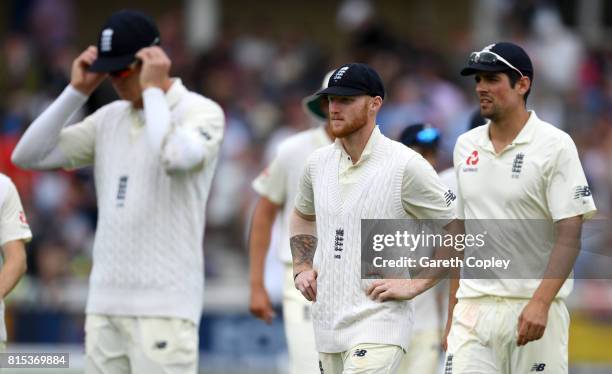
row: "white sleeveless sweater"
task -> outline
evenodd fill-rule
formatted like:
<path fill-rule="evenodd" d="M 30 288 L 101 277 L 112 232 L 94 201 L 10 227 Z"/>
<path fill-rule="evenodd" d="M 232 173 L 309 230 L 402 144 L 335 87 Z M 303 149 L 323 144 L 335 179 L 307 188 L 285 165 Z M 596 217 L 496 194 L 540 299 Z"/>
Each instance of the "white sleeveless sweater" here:
<path fill-rule="evenodd" d="M 318 274 L 317 283 L 317 300 L 313 305 L 313 320 L 318 351 L 330 353 L 343 352 L 360 343 L 372 343 L 397 345 L 406 348 L 411 332 L 413 317 L 413 309 L 410 301 L 388 301 L 383 303 L 370 300 L 364 293 L 372 280 L 361 280 L 361 240 L 360 219 L 392 219 L 411 218 L 402 206 L 401 189 L 406 163 L 417 154 L 401 144 L 380 135 L 374 144 L 371 155 L 361 165 L 365 170 L 342 202 L 339 183 L 339 165 L 341 152 L 334 144 L 316 151 L 309 161 L 315 202 L 318 243 L 313 265 Z"/>

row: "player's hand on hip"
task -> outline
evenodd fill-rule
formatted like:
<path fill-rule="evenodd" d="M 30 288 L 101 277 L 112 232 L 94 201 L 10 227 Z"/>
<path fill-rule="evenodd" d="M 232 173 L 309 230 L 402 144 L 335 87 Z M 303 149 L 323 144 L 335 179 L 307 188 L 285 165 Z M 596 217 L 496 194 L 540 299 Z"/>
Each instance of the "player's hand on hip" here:
<path fill-rule="evenodd" d="M 414 281 L 409 279 L 380 279 L 373 281 L 366 291 L 366 293 L 373 301 L 402 300 L 408 300 L 413 298 L 419 294 L 416 289 Z"/>
<path fill-rule="evenodd" d="M 249 307 L 251 314 L 271 325 L 272 320 L 277 316 L 273 309 L 270 301 L 268 293 L 262 285 L 258 287 L 252 287 L 251 290 Z"/>
<path fill-rule="evenodd" d="M 97 46 L 89 46 L 74 60 L 72 64 L 70 85 L 77 90 L 88 96 L 93 92 L 106 77 L 107 73 L 99 73 L 88 71 L 89 68 L 97 58 L 98 54 Z"/>
<path fill-rule="evenodd" d="M 165 83 L 169 78 L 169 74 L 171 65 L 171 61 L 161 47 L 157 46 L 153 46 L 140 49 L 135 56 L 142 62 L 142 66 L 139 79 L 140 79 L 140 84 L 143 90 L 153 87 L 163 88 Z"/>
<path fill-rule="evenodd" d="M 547 323 L 549 309 L 550 305 L 542 301 L 531 299 L 523 309 L 518 320 L 518 328 L 517 346 L 522 346 L 532 341 L 538 340 L 543 336 Z"/>
<path fill-rule="evenodd" d="M 312 301 L 316 301 L 317 288 L 317 284 L 316 280 L 317 276 L 317 271 L 310 269 L 312 270 L 305 270 L 299 273 L 295 278 L 295 286 L 302 294 L 307 300 Z"/>

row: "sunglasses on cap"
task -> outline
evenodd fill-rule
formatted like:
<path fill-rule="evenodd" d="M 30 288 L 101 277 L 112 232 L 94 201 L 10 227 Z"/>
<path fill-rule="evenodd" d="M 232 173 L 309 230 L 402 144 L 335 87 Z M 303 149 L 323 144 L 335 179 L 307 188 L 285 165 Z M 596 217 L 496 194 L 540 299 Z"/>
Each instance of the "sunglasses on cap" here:
<path fill-rule="evenodd" d="M 489 65 L 495 65 L 498 61 L 501 62 L 510 68 L 519 73 L 521 77 L 524 77 L 523 73 L 517 68 L 511 64 L 505 59 L 499 55 L 494 52 L 490 51 L 481 51 L 477 52 L 472 52 L 469 57 L 468 65 L 471 65 L 479 63 Z"/>
<path fill-rule="evenodd" d="M 136 69 L 141 62 L 138 58 L 137 60 L 136 60 L 125 68 L 115 71 L 109 73 L 109 75 L 115 78 L 123 79 L 129 77 Z"/>
<path fill-rule="evenodd" d="M 435 128 L 430 127 L 426 127 L 417 133 L 416 138 L 419 144 L 431 144 L 436 142 L 440 137 L 440 132 Z"/>

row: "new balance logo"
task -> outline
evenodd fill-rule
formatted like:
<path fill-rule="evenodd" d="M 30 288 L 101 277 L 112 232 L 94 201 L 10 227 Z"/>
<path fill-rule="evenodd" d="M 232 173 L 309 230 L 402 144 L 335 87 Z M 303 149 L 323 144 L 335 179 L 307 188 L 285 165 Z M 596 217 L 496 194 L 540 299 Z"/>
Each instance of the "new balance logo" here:
<path fill-rule="evenodd" d="M 513 162 L 512 169 L 512 178 L 514 179 L 518 179 L 523 166 L 524 158 L 524 154 L 522 153 L 518 153 L 515 157 Z"/>
<path fill-rule="evenodd" d="M 108 52 L 112 50 L 112 38 L 114 31 L 111 29 L 106 29 L 102 31 L 101 36 L 101 42 L 100 44 L 101 52 Z"/>
<path fill-rule="evenodd" d="M 199 129 L 199 131 L 200 135 L 201 135 L 207 140 L 211 140 L 212 137 L 211 137 L 209 133 L 202 129 Z"/>
<path fill-rule="evenodd" d="M 587 197 L 591 196 L 591 191 L 589 186 L 577 186 L 574 191 L 574 199 L 577 199 L 581 197 Z"/>
<path fill-rule="evenodd" d="M 546 364 L 544 363 L 535 363 L 532 367 L 530 371 L 533 372 L 543 372 L 545 369 Z"/>
<path fill-rule="evenodd" d="M 366 355 L 367 351 L 368 350 L 362 349 L 360 350 L 356 350 L 353 355 L 353 356 L 358 357 L 364 357 Z"/>
<path fill-rule="evenodd" d="M 157 349 L 165 349 L 167 346 L 167 342 L 165 341 L 159 341 L 155 343 L 154 347 Z"/>
<path fill-rule="evenodd" d="M 456 199 L 456 195 L 449 189 L 445 194 L 444 196 L 447 207 L 450 206 L 451 202 L 455 200 Z"/>

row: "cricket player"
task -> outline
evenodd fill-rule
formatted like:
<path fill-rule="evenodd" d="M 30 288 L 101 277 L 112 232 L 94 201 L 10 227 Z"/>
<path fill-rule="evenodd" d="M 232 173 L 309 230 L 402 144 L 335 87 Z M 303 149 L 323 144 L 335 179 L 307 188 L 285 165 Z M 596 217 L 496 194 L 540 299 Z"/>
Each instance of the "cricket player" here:
<path fill-rule="evenodd" d="M 366 64 L 352 63 L 341 66 L 330 77 L 327 88 L 317 93 L 328 98 L 331 130 L 336 139 L 333 144 L 319 149 L 310 156 L 301 179 L 291 220 L 291 234 L 290 243 L 292 252 L 295 286 L 308 300 L 313 301 L 313 320 L 322 373 L 395 373 L 410 339 L 413 316 L 410 299 L 433 286 L 437 280 L 432 278 L 415 280 L 401 279 L 361 280 L 361 247 L 360 220 L 364 218 L 435 218 L 451 222 L 454 218 L 452 202 L 444 201 L 445 190 L 433 169 L 420 155 L 401 144 L 382 135 L 375 122 L 385 96 L 383 83 L 376 71 Z"/>
<path fill-rule="evenodd" d="M 454 150 L 454 162 L 458 185 L 458 214 L 461 219 L 497 220 L 502 218 L 520 224 L 520 230 L 513 230 L 501 238 L 505 252 L 521 254 L 524 258 L 523 267 L 533 267 L 535 259 L 543 258 L 542 263 L 536 263 L 538 269 L 545 270 L 543 279 L 464 279 L 452 281 L 450 302 L 448 346 L 445 365 L 446 373 L 568 373 L 568 338 L 569 314 L 563 301 L 572 290 L 572 279 L 567 279 L 579 250 L 581 223 L 595 214 L 596 210 L 574 143 L 568 134 L 537 117 L 536 112 L 526 109 L 526 100 L 531 89 L 534 73 L 530 58 L 519 45 L 503 42 L 489 45 L 480 51 L 472 53 L 461 75 L 474 75 L 481 115 L 489 122 L 460 136 Z M 550 230 L 539 230 L 539 225 L 531 224 L 535 219 L 549 223 Z M 490 254 L 503 258 L 502 252 Z M 466 233 L 471 232 L 466 220 Z M 528 238 L 538 238 L 538 244 Z M 497 246 L 491 251 L 502 251 Z"/>
<path fill-rule="evenodd" d="M 401 362 L 398 373 L 403 374 L 417 373 L 428 374 L 438 374 L 441 358 L 441 341 L 444 323 L 443 321 L 446 317 L 446 304 L 447 296 L 445 291 L 447 286 L 443 288 L 444 284 L 438 284 L 430 290 L 415 297 L 412 302 L 414 306 L 414 323 L 412 335 L 407 351 Z M 399 141 L 420 154 L 435 169 L 437 165 L 438 148 L 440 140 L 440 131 L 428 123 L 416 123 L 406 127 L 399 136 Z M 455 199 L 455 194 L 448 188 L 445 194 L 447 199 Z M 430 253 L 419 253 L 417 257 L 430 256 L 434 252 L 432 247 Z M 440 175 L 441 182 L 448 187 L 444 181 Z"/>
<path fill-rule="evenodd" d="M 325 97 L 312 95 L 303 100 L 305 110 L 311 113 L 319 122 L 324 121 L 322 125 L 293 135 L 279 144 L 277 154 L 268 167 L 253 181 L 252 186 L 260 196 L 253 215 L 249 241 L 250 259 L 250 283 L 251 287 L 250 310 L 258 318 L 271 323 L 274 313 L 267 291 L 264 286 L 264 265 L 270 242 L 273 224 L 278 212 L 281 211 L 281 222 L 278 255 L 285 268 L 283 292 L 283 316 L 290 361 L 290 374 L 306 374 L 319 372 L 318 354 L 316 350 L 311 315 L 311 306 L 294 286 L 291 254 L 289 246 L 289 218 L 292 212 L 300 177 L 307 158 L 313 151 L 332 142 L 333 136 L 328 125 L 328 106 Z M 326 88 L 331 71 L 324 79 L 322 88 Z"/>
<path fill-rule="evenodd" d="M 7 296 L 17 284 L 27 269 L 25 244 L 31 240 L 32 236 L 16 187 L 6 175 L 0 173 L 0 245 L 2 249 L 2 266 L 0 269 L 0 351 L 4 351 L 6 347 L 7 336 L 6 327 L 4 320 L 4 313 L 5 307 L 4 300 Z"/>
<path fill-rule="evenodd" d="M 187 90 L 180 79 L 168 76 L 171 62 L 160 46 L 160 35 L 153 21 L 141 12 L 124 10 L 112 14 L 100 31 L 98 45 L 89 47 L 73 61 L 70 86 L 30 125 L 12 155 L 14 164 L 27 169 L 77 168 L 93 165 L 99 213 L 93 253 L 93 266 L 87 303 L 85 329 L 86 373 L 196 373 L 198 364 L 198 328 L 203 304 L 204 270 L 202 247 L 206 204 L 224 130 L 224 114 L 219 105 L 207 98 Z M 77 124 L 67 126 L 71 117 L 86 101 L 99 84 L 108 78 L 121 99 L 104 106 Z"/>

